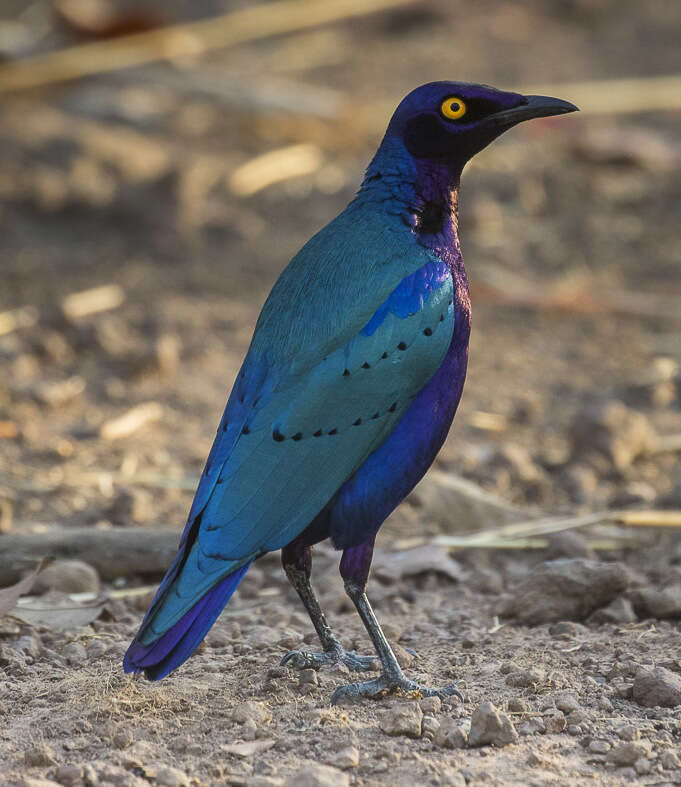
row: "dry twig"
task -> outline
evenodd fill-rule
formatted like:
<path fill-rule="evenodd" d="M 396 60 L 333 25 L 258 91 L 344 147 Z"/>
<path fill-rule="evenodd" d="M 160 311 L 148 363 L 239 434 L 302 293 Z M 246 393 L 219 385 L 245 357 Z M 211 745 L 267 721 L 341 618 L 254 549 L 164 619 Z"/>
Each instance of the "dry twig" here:
<path fill-rule="evenodd" d="M 4 65 L 0 70 L 0 92 L 23 90 L 71 80 L 99 73 L 131 67 L 161 60 L 168 60 L 197 55 L 208 51 L 227 48 L 260 39 L 307 29 L 332 22 L 361 16 L 405 5 L 414 0 L 328 0 L 324 2 L 310 2 L 306 0 L 281 0 L 248 7 L 219 16 L 195 22 L 169 26 L 147 32 L 86 44 L 31 57 Z"/>

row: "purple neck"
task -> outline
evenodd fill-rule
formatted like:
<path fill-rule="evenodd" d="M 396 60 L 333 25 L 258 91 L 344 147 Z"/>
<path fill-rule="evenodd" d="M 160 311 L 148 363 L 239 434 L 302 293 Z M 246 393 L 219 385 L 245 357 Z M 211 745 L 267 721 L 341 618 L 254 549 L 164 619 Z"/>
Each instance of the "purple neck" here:
<path fill-rule="evenodd" d="M 421 244 L 432 251 L 449 264 L 451 269 L 462 268 L 463 263 L 458 235 L 458 209 L 459 173 L 451 171 L 445 163 L 419 160 L 416 165 L 416 178 L 408 205 L 410 223 Z"/>
<path fill-rule="evenodd" d="M 359 196 L 365 200 L 380 202 L 382 206 L 389 214 L 397 215 L 410 227 L 420 243 L 448 264 L 453 272 L 458 272 L 465 279 L 462 256 L 458 236 L 458 195 L 461 167 L 443 159 L 413 158 L 406 150 L 400 139 L 387 135 L 369 166 Z"/>

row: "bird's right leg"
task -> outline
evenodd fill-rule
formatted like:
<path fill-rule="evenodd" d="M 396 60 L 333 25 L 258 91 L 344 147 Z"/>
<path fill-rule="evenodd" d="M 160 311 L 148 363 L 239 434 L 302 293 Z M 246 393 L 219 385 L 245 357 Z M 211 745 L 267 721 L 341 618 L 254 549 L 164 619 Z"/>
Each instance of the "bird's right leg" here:
<path fill-rule="evenodd" d="M 323 649 L 322 654 L 296 650 L 288 652 L 281 661 L 281 666 L 286 665 L 298 669 L 312 668 L 317 669 L 326 664 L 342 662 L 352 671 L 362 671 L 371 669 L 376 662 L 376 657 L 359 655 L 353 651 L 346 651 L 332 632 L 310 583 L 311 565 L 311 548 L 294 542 L 281 550 L 283 568 L 290 582 L 297 592 L 308 613 L 319 638 Z"/>

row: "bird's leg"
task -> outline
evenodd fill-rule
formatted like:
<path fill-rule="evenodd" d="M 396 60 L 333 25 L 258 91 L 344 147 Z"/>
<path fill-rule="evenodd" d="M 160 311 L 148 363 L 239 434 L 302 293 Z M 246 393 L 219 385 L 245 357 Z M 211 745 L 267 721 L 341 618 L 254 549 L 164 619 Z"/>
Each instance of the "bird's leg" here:
<path fill-rule="evenodd" d="M 373 550 L 373 538 L 371 542 L 344 550 L 339 569 L 345 583 L 345 591 L 353 602 L 377 652 L 383 668 L 382 674 L 377 678 L 363 682 L 345 685 L 338 688 L 332 696 L 331 703 L 336 704 L 340 699 L 363 697 L 377 698 L 394 691 L 415 692 L 423 696 L 437 696 L 441 697 L 453 695 L 464 700 L 455 683 L 439 688 L 425 687 L 407 678 L 404 674 L 376 618 L 365 592 Z"/>
<path fill-rule="evenodd" d="M 346 651 L 332 632 L 310 583 L 311 563 L 311 548 L 294 542 L 282 549 L 282 562 L 285 573 L 298 594 L 308 613 L 322 645 L 323 653 L 311 653 L 304 651 L 291 651 L 284 656 L 280 665 L 287 665 L 299 669 L 309 668 L 318 669 L 325 664 L 341 662 L 354 671 L 370 670 L 376 661 L 375 656 L 362 656 L 352 651 Z"/>

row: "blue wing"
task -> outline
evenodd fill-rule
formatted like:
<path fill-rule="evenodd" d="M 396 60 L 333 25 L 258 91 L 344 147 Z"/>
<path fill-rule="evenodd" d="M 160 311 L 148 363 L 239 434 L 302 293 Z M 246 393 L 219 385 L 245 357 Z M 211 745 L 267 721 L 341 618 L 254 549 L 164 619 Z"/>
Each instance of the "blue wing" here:
<path fill-rule="evenodd" d="M 159 593 L 163 602 L 150 610 L 141 642 L 151 642 L 178 621 L 204 593 L 231 572 L 265 552 L 281 548 L 299 535 L 340 487 L 391 432 L 419 390 L 437 370 L 450 345 L 453 329 L 452 280 L 448 267 L 441 260 L 432 260 L 402 280 L 367 321 L 360 325 L 350 339 L 305 369 L 296 360 L 285 367 L 267 367 L 251 352 L 247 356 L 223 416 L 193 504 L 176 564 Z"/>

